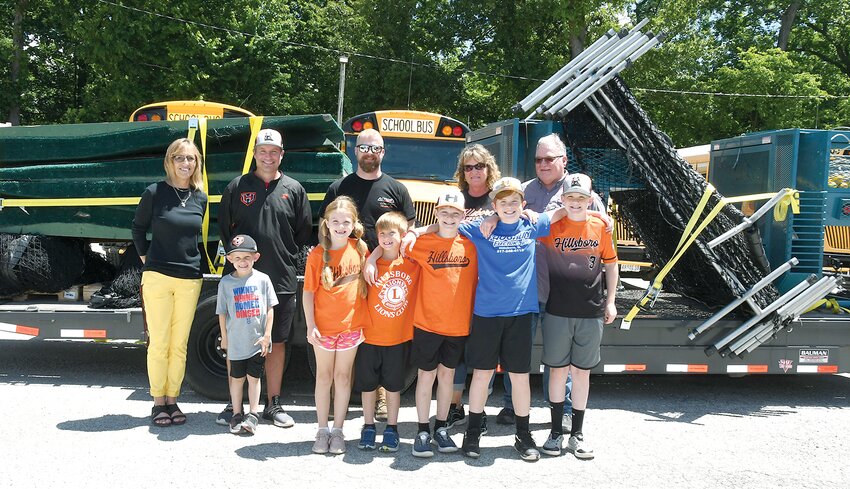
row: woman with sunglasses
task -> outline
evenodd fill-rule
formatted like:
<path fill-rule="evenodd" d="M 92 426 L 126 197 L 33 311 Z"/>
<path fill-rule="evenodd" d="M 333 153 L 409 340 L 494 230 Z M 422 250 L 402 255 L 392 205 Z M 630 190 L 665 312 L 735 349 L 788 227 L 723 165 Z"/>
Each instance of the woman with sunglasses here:
<path fill-rule="evenodd" d="M 148 186 L 143 193 L 135 213 L 132 228 L 133 241 L 144 265 L 141 283 L 141 293 L 148 341 L 147 364 L 151 396 L 155 399 L 150 420 L 154 426 L 164 427 L 186 423 L 186 417 L 177 404 L 185 371 L 187 343 L 202 283 L 201 256 L 198 245 L 207 204 L 207 195 L 202 191 L 201 157 L 195 143 L 184 138 L 172 142 L 167 149 L 164 161 L 166 179 Z M 146 239 L 149 232 L 152 239 Z"/>
<path fill-rule="evenodd" d="M 465 198 L 466 220 L 472 220 L 494 214 L 489 195 L 493 185 L 501 176 L 493 156 L 482 144 L 473 144 L 465 147 L 458 156 L 458 165 L 455 175 L 458 186 Z"/>

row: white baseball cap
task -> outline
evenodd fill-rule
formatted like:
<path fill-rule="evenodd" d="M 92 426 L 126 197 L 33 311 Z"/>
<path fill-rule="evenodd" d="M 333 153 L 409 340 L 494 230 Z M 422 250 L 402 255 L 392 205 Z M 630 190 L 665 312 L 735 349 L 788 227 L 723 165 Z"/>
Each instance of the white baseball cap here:
<path fill-rule="evenodd" d="M 455 188 L 448 189 L 438 197 L 435 208 L 446 207 L 452 207 L 465 212 L 465 199 L 461 191 Z"/>
<path fill-rule="evenodd" d="M 262 129 L 259 133 L 256 139 L 255 146 L 268 145 L 275 146 L 282 149 L 283 147 L 281 134 L 277 131 L 272 129 Z"/>
<path fill-rule="evenodd" d="M 497 195 L 502 192 L 509 191 L 518 193 L 522 199 L 524 197 L 524 193 L 521 182 L 517 179 L 512 177 L 503 177 L 496 181 L 489 195 L 492 200 L 495 200 Z"/>
<path fill-rule="evenodd" d="M 570 194 L 570 193 L 583 195 L 590 198 L 592 194 L 591 189 L 591 179 L 587 175 L 579 173 L 570 173 L 565 179 L 563 185 L 563 194 Z"/>

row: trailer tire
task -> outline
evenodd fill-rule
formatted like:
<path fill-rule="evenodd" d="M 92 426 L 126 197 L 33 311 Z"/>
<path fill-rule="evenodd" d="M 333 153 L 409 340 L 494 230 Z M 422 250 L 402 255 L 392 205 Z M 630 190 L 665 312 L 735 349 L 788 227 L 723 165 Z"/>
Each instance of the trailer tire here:
<path fill-rule="evenodd" d="M 198 304 L 189 337 L 186 366 L 186 379 L 196 392 L 208 398 L 223 401 L 229 400 L 226 360 L 226 353 L 220 349 L 221 337 L 216 307 L 217 296 L 211 296 L 201 300 Z"/>

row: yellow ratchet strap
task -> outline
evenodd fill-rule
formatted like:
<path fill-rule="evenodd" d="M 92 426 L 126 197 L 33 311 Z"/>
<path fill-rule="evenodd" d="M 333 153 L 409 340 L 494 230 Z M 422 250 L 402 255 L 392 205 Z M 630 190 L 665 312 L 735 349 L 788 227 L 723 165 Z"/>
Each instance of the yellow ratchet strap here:
<path fill-rule="evenodd" d="M 687 224 L 671 259 L 659 272 L 644 296 L 638 303 L 634 305 L 621 322 L 620 329 L 630 330 L 631 323 L 638 313 L 651 303 L 654 304 L 661 290 L 663 280 L 675 264 L 693 242 L 697 236 L 719 212 L 723 205 L 723 200 L 719 203 L 699 226 L 695 232 L 691 234 L 710 198 L 715 189 L 712 185 L 708 184 L 700 200 Z"/>
<path fill-rule="evenodd" d="M 836 299 L 832 298 L 825 298 L 817 301 L 808 308 L 805 312 L 810 312 L 820 308 L 825 307 L 827 311 L 831 312 L 835 314 L 850 313 L 850 309 L 841 306 Z"/>
<path fill-rule="evenodd" d="M 204 252 L 210 271 L 216 273 L 216 269 L 210 256 L 207 244 L 208 242 L 209 231 L 210 211 L 208 175 L 206 168 L 206 141 L 208 122 L 206 118 L 202 118 L 195 123 L 199 126 L 200 131 L 201 147 L 201 172 L 204 192 L 208 197 L 206 208 L 204 213 L 202 231 L 202 240 Z M 196 130 L 191 121 L 189 122 L 189 139 L 193 140 Z"/>

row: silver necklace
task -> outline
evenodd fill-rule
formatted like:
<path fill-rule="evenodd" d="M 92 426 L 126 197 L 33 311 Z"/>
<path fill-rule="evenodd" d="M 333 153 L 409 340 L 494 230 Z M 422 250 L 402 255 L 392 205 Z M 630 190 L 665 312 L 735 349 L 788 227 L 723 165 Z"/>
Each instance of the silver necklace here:
<path fill-rule="evenodd" d="M 180 202 L 180 206 L 185 208 L 187 202 L 191 196 L 192 192 L 191 187 L 188 191 L 188 193 L 185 198 L 182 198 L 178 192 L 177 188 L 172 186 L 172 188 L 174 191 Z"/>

